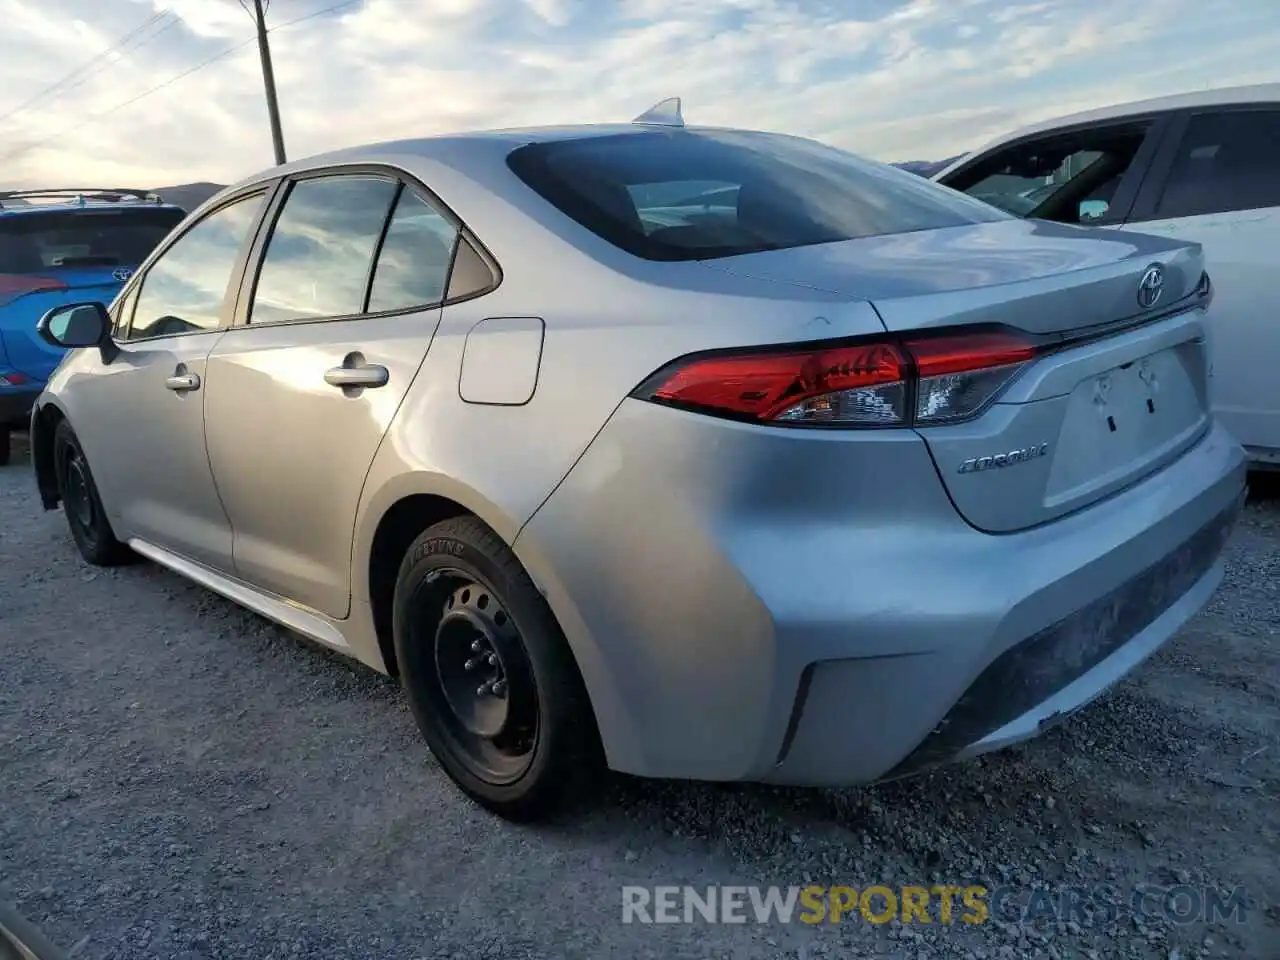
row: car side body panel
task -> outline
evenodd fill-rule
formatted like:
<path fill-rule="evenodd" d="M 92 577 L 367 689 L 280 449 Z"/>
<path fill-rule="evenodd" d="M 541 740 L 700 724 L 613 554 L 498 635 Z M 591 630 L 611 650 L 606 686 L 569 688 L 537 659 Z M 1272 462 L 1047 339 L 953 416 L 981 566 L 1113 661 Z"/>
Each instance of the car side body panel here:
<path fill-rule="evenodd" d="M 653 264 L 622 254 L 572 223 L 548 230 L 520 212 L 504 216 L 492 208 L 484 222 L 496 225 L 478 236 L 502 267 L 502 284 L 482 297 L 445 306 L 439 328 L 421 368 L 370 468 L 357 518 L 352 561 L 353 618 L 362 620 L 351 645 L 367 663 L 380 660 L 371 641 L 368 572 L 377 525 L 397 502 L 416 494 L 453 500 L 483 519 L 509 544 L 573 466 L 627 394 L 662 365 L 683 354 L 753 342 L 781 343 L 883 332 L 883 326 L 870 304 L 788 283 L 731 276 L 696 264 Z M 488 319 L 537 316 L 544 325 L 536 388 L 527 402 L 517 405 L 467 402 L 459 387 L 467 336 Z M 460 216 L 496 203 L 471 179 L 440 187 L 449 175 L 420 158 L 401 158 L 402 170 L 436 186 L 441 197 Z M 518 253 L 530 245 L 547 252 L 535 261 Z M 484 169 L 469 168 L 483 182 Z M 530 203 L 544 203 L 530 191 Z"/>

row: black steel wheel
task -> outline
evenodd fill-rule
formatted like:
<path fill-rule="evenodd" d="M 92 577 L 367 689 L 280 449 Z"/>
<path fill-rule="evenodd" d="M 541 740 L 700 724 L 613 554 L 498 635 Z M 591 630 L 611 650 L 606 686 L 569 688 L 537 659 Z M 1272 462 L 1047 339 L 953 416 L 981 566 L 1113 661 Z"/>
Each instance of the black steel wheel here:
<path fill-rule="evenodd" d="M 599 762 L 600 753 L 594 720 L 576 663 L 545 601 L 505 544 L 485 525 L 471 517 L 446 521 L 424 532 L 411 547 L 402 564 L 395 594 L 394 627 L 398 669 L 419 728 L 445 771 L 471 797 L 498 814 L 514 820 L 540 819 L 561 810 L 579 791 Z"/>
<path fill-rule="evenodd" d="M 474 774 L 491 783 L 512 783 L 527 771 L 536 747 L 538 731 L 538 692 L 519 631 L 490 588 L 475 581 L 464 571 L 446 568 L 428 574 L 427 583 L 437 597 L 448 593 L 433 639 L 435 675 L 426 677 L 438 722 L 446 731 L 460 760 L 468 765 Z"/>
<path fill-rule="evenodd" d="M 82 448 L 69 422 L 63 419 L 56 428 L 54 439 L 54 463 L 60 497 L 72 536 L 83 558 L 89 563 L 100 566 L 112 566 L 136 560 L 136 555 L 115 537 Z"/>

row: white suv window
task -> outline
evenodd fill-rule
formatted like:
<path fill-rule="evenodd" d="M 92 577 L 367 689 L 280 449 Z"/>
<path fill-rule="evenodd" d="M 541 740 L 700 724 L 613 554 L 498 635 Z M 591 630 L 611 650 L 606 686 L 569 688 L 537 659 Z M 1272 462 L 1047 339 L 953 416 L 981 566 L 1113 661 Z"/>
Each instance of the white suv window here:
<path fill-rule="evenodd" d="M 1149 121 L 1119 126 L 1109 125 L 1064 134 L 1057 133 L 1033 140 L 1023 141 L 995 150 L 945 180 L 944 184 L 1017 216 L 1034 216 L 1070 223 L 1087 223 L 1105 217 L 1120 185 L 1146 139 L 1151 126 Z"/>
<path fill-rule="evenodd" d="M 1202 114 L 1192 117 L 1180 144 L 1167 182 L 1154 215 L 1160 219 L 1280 206 L 1280 109 L 1256 110 L 1251 109 Z"/>

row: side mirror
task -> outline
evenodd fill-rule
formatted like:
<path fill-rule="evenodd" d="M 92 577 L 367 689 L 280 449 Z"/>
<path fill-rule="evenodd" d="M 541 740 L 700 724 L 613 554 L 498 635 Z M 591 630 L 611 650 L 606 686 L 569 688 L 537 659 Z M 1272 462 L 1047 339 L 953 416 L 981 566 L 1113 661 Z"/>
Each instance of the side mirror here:
<path fill-rule="evenodd" d="M 52 346 L 69 349 L 98 346 L 101 352 L 104 363 L 110 363 L 119 350 L 111 336 L 111 320 L 106 306 L 100 302 L 82 302 L 63 305 L 49 310 L 36 325 L 37 332 L 41 338 Z"/>
<path fill-rule="evenodd" d="M 1110 206 L 1106 201 L 1097 199 L 1081 201 L 1078 208 L 1078 220 L 1083 221 L 1102 218 L 1107 212 Z"/>
<path fill-rule="evenodd" d="M 100 345 L 110 330 L 110 319 L 105 306 L 98 301 L 63 305 L 49 310 L 37 324 L 37 331 L 43 340 L 56 347 L 69 348 L 89 347 Z"/>

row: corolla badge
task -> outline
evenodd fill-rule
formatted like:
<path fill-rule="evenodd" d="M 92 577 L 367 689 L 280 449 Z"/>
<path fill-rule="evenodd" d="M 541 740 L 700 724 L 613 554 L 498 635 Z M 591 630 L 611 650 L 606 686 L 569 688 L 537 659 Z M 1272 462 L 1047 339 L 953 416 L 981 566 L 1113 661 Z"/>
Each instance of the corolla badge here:
<path fill-rule="evenodd" d="M 1139 305 L 1144 309 L 1148 309 L 1154 306 L 1159 300 L 1162 294 L 1164 283 L 1164 274 L 1163 267 L 1159 264 L 1152 264 L 1144 271 L 1138 286 L 1137 297 Z"/>
<path fill-rule="evenodd" d="M 133 275 L 133 270 L 129 268 L 118 268 L 112 271 L 112 278 L 117 281 L 126 281 Z"/>
<path fill-rule="evenodd" d="M 957 472 L 963 474 L 1004 468 L 1045 456 L 1048 450 L 1048 443 L 1041 443 L 1014 450 L 992 455 L 966 459 L 960 466 Z"/>

